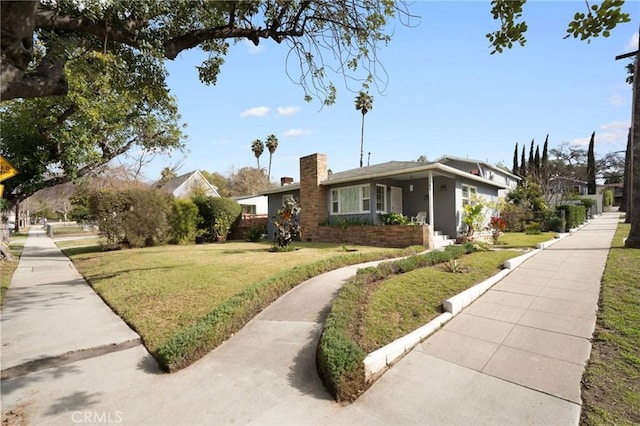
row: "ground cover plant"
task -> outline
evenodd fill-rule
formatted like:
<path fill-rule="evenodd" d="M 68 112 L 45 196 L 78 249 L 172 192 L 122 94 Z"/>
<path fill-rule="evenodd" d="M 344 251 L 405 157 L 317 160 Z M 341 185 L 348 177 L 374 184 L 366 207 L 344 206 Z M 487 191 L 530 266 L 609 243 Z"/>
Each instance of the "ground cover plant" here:
<path fill-rule="evenodd" d="M 18 234 L 15 234 L 11 236 L 9 244 L 9 251 L 14 258 L 14 261 L 4 260 L 0 260 L 0 306 L 4 303 L 5 294 L 10 284 L 13 274 L 17 268 L 19 259 L 23 249 L 27 234 L 22 233 Z"/>
<path fill-rule="evenodd" d="M 176 246 L 162 246 L 105 252 L 96 247 L 78 247 L 64 250 L 76 267 L 108 305 L 140 334 L 145 345 L 167 371 L 173 371 L 190 364 L 228 338 L 271 302 L 294 286 L 311 277 L 342 266 L 414 253 L 418 248 L 404 250 L 361 247 L 354 253 L 345 254 L 339 244 L 296 243 L 298 250 L 285 253 L 271 253 L 269 243 L 228 242 L 223 244 Z"/>
<path fill-rule="evenodd" d="M 591 356 L 583 376 L 581 425 L 636 425 L 640 423 L 640 249 L 624 248 L 623 240 L 629 233 L 630 225 L 620 223 L 613 239 L 602 280 L 597 321 L 593 339 Z"/>
<path fill-rule="evenodd" d="M 462 246 L 452 246 L 442 251 L 435 251 L 392 262 L 385 262 L 374 268 L 364 268 L 343 287 L 334 301 L 318 345 L 317 358 L 319 373 L 328 389 L 338 401 L 354 401 L 371 383 L 365 383 L 363 361 L 367 354 L 422 326 L 443 312 L 442 302 L 449 298 L 497 273 L 506 260 L 522 254 L 514 250 L 484 251 L 476 252 L 482 245 L 467 243 Z M 450 266 L 452 260 L 456 260 L 455 272 Z"/>

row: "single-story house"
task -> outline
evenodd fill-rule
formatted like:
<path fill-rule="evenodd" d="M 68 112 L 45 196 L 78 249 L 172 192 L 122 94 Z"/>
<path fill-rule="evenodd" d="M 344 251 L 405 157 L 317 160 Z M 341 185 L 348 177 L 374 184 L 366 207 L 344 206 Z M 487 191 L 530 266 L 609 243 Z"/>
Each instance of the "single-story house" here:
<path fill-rule="evenodd" d="M 159 188 L 164 191 L 170 193 L 177 198 L 187 198 L 191 196 L 193 192 L 199 190 L 203 191 L 207 196 L 220 197 L 217 187 L 211 184 L 202 174 L 199 170 L 197 170 L 174 178 L 160 185 Z"/>
<path fill-rule="evenodd" d="M 481 165 L 483 170 L 489 168 L 486 163 L 446 156 L 434 162 L 404 161 L 395 161 L 329 174 L 326 155 L 317 153 L 300 158 L 300 182 L 291 183 L 263 192 L 268 198 L 268 209 L 269 213 L 268 234 L 273 235 L 273 218 L 286 200 L 292 197 L 300 200 L 301 208 L 300 221 L 302 226 L 303 240 L 312 241 L 339 242 L 400 247 L 418 244 L 430 248 L 438 245 L 438 239 L 455 238 L 465 232 L 465 226 L 462 222 L 463 205 L 473 202 L 475 195 L 490 201 L 498 201 L 499 191 L 512 189 L 520 178 L 500 168 L 488 170 L 486 177 L 473 171 Z M 413 217 L 425 217 L 424 226 L 330 226 L 348 223 L 383 225 L 379 214 L 391 212 Z"/>

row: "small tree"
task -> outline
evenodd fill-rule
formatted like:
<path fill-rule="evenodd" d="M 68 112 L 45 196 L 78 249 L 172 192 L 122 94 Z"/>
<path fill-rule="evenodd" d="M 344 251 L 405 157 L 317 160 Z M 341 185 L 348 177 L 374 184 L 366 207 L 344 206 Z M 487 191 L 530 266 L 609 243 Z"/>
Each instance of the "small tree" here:
<path fill-rule="evenodd" d="M 297 199 L 293 198 L 288 200 L 281 209 L 277 211 L 274 224 L 275 228 L 274 237 L 274 245 L 282 249 L 288 247 L 295 239 L 300 238 L 302 229 L 299 222 L 299 216 L 301 209 L 300 205 Z"/>
<path fill-rule="evenodd" d="M 175 199 L 171 207 L 171 210 L 168 215 L 169 233 L 171 243 L 179 244 L 191 241 L 194 239 L 198 220 L 198 209 L 194 202 L 188 199 Z"/>
<path fill-rule="evenodd" d="M 227 237 L 230 233 L 231 227 L 241 214 L 242 209 L 238 202 L 230 198 L 214 197 L 209 197 L 209 202 L 212 208 L 213 220 L 213 234 L 216 240 L 222 242 L 226 241 Z"/>

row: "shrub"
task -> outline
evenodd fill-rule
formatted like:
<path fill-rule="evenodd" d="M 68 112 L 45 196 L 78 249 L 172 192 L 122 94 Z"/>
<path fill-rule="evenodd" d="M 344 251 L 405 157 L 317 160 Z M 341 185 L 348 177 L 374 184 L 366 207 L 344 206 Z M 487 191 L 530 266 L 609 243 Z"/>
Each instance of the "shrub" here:
<path fill-rule="evenodd" d="M 565 230 L 568 231 L 572 228 L 575 228 L 584 222 L 586 219 L 585 207 L 582 205 L 560 205 L 562 206 L 557 206 L 558 214 L 561 218 L 564 214 L 564 218 L 566 222 L 566 226 Z"/>
<path fill-rule="evenodd" d="M 614 201 L 614 192 L 610 189 L 606 189 L 603 193 L 603 205 L 606 207 L 610 207 L 613 205 Z"/>
<path fill-rule="evenodd" d="M 410 223 L 410 218 L 399 213 L 392 212 L 390 213 L 381 213 L 380 218 L 383 224 L 388 225 L 404 225 Z"/>
<path fill-rule="evenodd" d="M 197 224 L 198 222 L 198 209 L 194 202 L 188 199 L 174 199 L 168 217 L 170 242 L 179 244 L 191 241 L 195 238 Z"/>
<path fill-rule="evenodd" d="M 565 232 L 566 222 L 565 220 L 558 216 L 552 216 L 547 222 L 546 226 L 548 230 L 561 233 Z"/>
<path fill-rule="evenodd" d="M 466 237 L 469 239 L 473 239 L 474 233 L 482 228 L 485 222 L 484 208 L 484 204 L 478 200 L 473 204 L 468 204 L 464 205 L 463 210 L 463 215 L 462 222 L 467 226 L 467 230 Z"/>
<path fill-rule="evenodd" d="M 496 244 L 499 238 L 505 230 L 506 226 L 506 222 L 502 218 L 498 217 L 491 217 L 489 224 L 489 229 L 491 230 L 493 243 Z"/>
<path fill-rule="evenodd" d="M 201 194 L 195 196 L 193 200 L 198 209 L 199 220 L 197 227 L 208 240 L 215 239 L 219 241 L 225 241 L 230 231 L 232 225 L 240 215 L 242 208 L 236 201 L 229 198 L 217 197 L 210 196 L 206 197 Z"/>
<path fill-rule="evenodd" d="M 124 221 L 124 212 L 126 201 L 124 194 L 120 191 L 112 189 L 98 189 L 87 193 L 86 208 L 89 210 L 91 219 L 96 221 L 99 227 L 101 235 L 105 238 L 105 247 L 110 248 L 118 248 L 122 242 L 125 234 Z"/>
<path fill-rule="evenodd" d="M 231 227 L 241 214 L 242 208 L 238 202 L 229 198 L 215 197 L 211 197 L 210 203 L 214 219 L 213 222 L 213 233 L 217 241 L 225 241 L 230 232 Z"/>
<path fill-rule="evenodd" d="M 505 222 L 505 230 L 509 232 L 520 232 L 524 231 L 525 224 L 531 220 L 533 216 L 532 212 L 523 206 L 518 204 L 510 203 L 506 203 L 503 208 L 500 216 Z"/>
<path fill-rule="evenodd" d="M 526 226 L 525 230 L 525 234 L 530 235 L 538 235 L 542 233 L 542 229 L 540 224 L 537 222 L 531 222 Z"/>
<path fill-rule="evenodd" d="M 124 217 L 124 226 L 125 236 L 122 242 L 130 247 L 137 247 L 152 246 L 166 242 L 167 226 L 167 215 L 169 211 L 171 203 L 171 196 L 155 188 L 136 187 L 124 190 L 123 193 L 126 203 L 123 213 Z"/>
<path fill-rule="evenodd" d="M 259 241 L 266 232 L 267 231 L 266 224 L 253 224 L 245 233 L 245 239 L 251 242 L 255 242 Z"/>

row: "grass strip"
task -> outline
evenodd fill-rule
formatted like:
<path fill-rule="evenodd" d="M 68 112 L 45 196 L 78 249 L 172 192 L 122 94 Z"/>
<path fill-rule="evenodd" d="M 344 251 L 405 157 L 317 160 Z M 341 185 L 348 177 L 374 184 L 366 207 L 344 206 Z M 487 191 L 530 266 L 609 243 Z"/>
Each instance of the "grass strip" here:
<path fill-rule="evenodd" d="M 442 301 L 473 285 L 495 274 L 506 259 L 520 255 L 517 251 L 507 251 L 485 252 L 464 256 L 484 249 L 481 245 L 469 243 L 462 246 L 451 246 L 442 251 L 435 251 L 392 262 L 384 262 L 375 267 L 360 269 L 356 275 L 344 285 L 334 301 L 318 345 L 317 356 L 318 371 L 326 387 L 337 401 L 353 401 L 371 385 L 364 380 L 364 359 L 367 354 L 418 328 L 442 312 Z M 464 273 L 443 272 L 447 269 Z M 441 283 L 440 278 L 447 276 L 445 283 Z"/>
<path fill-rule="evenodd" d="M 4 304 L 5 295 L 10 285 L 14 273 L 18 266 L 18 263 L 23 250 L 27 235 L 25 234 L 14 234 L 11 238 L 9 244 L 9 251 L 14 258 L 12 261 L 4 260 L 0 260 L 0 306 Z"/>
<path fill-rule="evenodd" d="M 617 228 L 608 257 L 602 280 L 596 328 L 593 336 L 591 356 L 583 375 L 582 399 L 583 403 L 580 424 L 586 426 L 607 424 L 624 425 L 640 425 L 640 256 L 640 249 L 625 248 L 621 240 L 629 234 L 630 224 L 620 223 Z"/>

